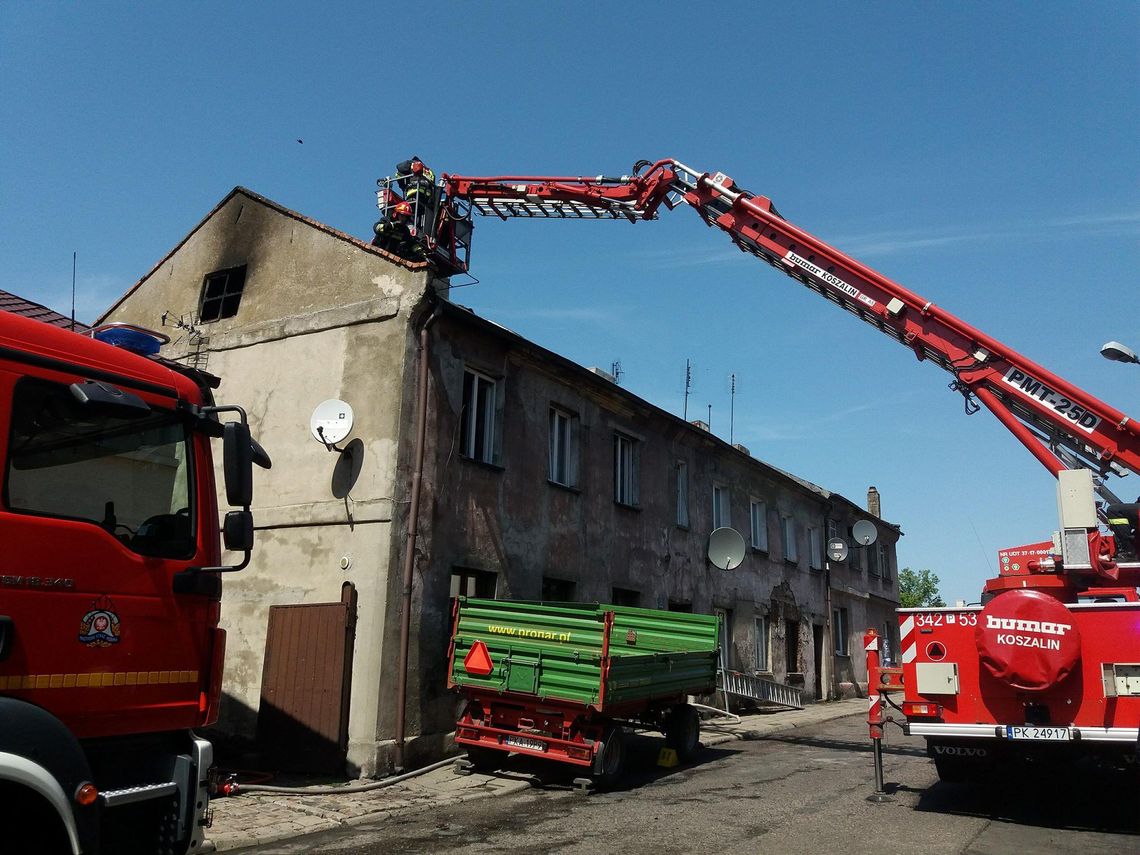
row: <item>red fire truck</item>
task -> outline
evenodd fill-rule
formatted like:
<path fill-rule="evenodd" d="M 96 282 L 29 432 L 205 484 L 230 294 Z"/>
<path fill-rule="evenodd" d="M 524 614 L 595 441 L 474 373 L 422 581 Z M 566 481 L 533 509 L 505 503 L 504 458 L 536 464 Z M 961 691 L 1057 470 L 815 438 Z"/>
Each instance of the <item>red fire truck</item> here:
<path fill-rule="evenodd" d="M 920 360 L 931 360 L 952 375 L 951 389 L 962 394 L 969 414 L 985 406 L 1060 482 L 1061 529 L 1050 542 L 1005 552 L 1000 576 L 986 583 L 981 607 L 901 610 L 902 669 L 878 669 L 878 640 L 871 634 L 873 731 L 882 727 L 880 688 L 905 688 L 905 728 L 926 738 L 941 776 L 957 779 L 1006 758 L 1098 753 L 1113 760 L 1135 760 L 1140 738 L 1140 504 L 1119 501 L 1106 486 L 1107 476 L 1140 473 L 1140 424 L 925 299 L 785 220 L 769 199 L 742 190 L 724 173 L 703 173 L 670 159 L 638 162 L 629 175 L 608 177 L 442 176 L 433 194 L 418 194 L 412 221 L 425 254 L 444 275 L 468 271 L 473 213 L 497 217 L 653 220 L 661 210 L 687 203 L 708 225 L 724 231 L 738 248 L 753 255 L 902 344 Z M 400 203 L 399 176 L 379 181 L 383 212 Z"/>
<path fill-rule="evenodd" d="M 163 337 L 123 325 L 100 328 L 90 337 L 0 311 L 0 458 L 4 468 L 0 510 L 0 852 L 185 853 L 202 845 L 213 748 L 191 730 L 217 720 L 226 634 L 218 626 L 222 572 L 244 568 L 252 550 L 252 463 L 269 466 L 238 406 L 214 406 L 211 390 L 217 379 L 156 356 Z M 239 565 L 223 566 L 210 438 L 223 437 L 226 496 L 232 506 L 223 524 L 225 548 L 245 554 Z M 220 421 L 224 413 L 237 414 L 238 421 Z"/>

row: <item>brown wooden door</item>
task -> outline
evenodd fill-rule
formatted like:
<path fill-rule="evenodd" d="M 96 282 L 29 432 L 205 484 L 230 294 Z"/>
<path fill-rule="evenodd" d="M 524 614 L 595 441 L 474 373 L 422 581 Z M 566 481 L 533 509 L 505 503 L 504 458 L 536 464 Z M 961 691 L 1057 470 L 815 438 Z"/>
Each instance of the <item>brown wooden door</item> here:
<path fill-rule="evenodd" d="M 275 605 L 270 607 L 258 721 L 258 738 L 264 759 L 278 769 L 319 774 L 343 775 L 347 742 L 347 724 L 355 625 L 355 588 L 346 582 L 340 603 Z"/>

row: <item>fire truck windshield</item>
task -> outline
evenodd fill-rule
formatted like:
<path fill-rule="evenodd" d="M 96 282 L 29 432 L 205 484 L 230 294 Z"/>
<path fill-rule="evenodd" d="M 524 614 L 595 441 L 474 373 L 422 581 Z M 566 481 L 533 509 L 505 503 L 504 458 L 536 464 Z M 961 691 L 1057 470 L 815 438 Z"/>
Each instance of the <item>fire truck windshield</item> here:
<path fill-rule="evenodd" d="M 17 384 L 14 397 L 5 489 L 6 506 L 14 512 L 80 520 L 99 526 L 136 553 L 161 557 L 190 558 L 195 553 L 192 462 L 188 425 L 173 412 L 152 410 L 132 419 L 81 405 L 68 387 L 26 378 Z"/>

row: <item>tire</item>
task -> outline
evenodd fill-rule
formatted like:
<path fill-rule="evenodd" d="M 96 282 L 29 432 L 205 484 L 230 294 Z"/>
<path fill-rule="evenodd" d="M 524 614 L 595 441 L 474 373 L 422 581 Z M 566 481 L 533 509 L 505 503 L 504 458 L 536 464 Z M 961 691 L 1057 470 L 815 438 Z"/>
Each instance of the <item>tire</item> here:
<path fill-rule="evenodd" d="M 699 746 L 701 724 L 699 715 L 696 709 L 688 704 L 681 704 L 671 708 L 665 723 L 666 744 L 676 752 L 678 759 L 682 762 L 688 761 L 695 753 Z"/>
<path fill-rule="evenodd" d="M 492 748 L 473 746 L 466 746 L 467 759 L 471 765 L 473 770 L 481 772 L 489 772 L 498 769 L 506 757 L 506 753 Z"/>
<path fill-rule="evenodd" d="M 596 784 L 601 788 L 612 787 L 622 776 L 625 769 L 627 757 L 627 749 L 624 731 L 621 727 L 614 726 L 607 729 L 604 735 L 602 746 L 596 759 L 592 776 Z"/>

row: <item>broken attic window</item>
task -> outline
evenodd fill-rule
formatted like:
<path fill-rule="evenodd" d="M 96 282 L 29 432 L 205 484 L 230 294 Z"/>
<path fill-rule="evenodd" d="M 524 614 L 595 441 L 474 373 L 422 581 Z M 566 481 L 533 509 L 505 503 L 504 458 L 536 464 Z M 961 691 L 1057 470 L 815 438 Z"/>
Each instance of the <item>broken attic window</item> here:
<path fill-rule="evenodd" d="M 246 277 L 246 265 L 238 267 L 212 272 L 205 277 L 200 299 L 199 318 L 201 322 L 212 322 L 235 316 L 238 310 Z"/>

